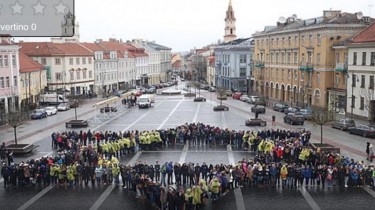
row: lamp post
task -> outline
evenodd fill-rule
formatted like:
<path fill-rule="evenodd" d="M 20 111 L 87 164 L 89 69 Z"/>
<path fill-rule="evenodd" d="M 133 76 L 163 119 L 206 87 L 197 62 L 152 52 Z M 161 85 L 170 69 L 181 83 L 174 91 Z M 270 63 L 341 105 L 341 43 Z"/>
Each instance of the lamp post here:
<path fill-rule="evenodd" d="M 358 79 L 354 73 L 354 70 L 352 73 L 352 88 L 351 92 L 352 90 L 351 105 L 351 119 L 353 119 L 354 103 L 355 101 L 354 88 L 356 86 L 355 83 L 358 82 L 359 82 Z M 357 82 L 356 80 L 357 78 Z"/>

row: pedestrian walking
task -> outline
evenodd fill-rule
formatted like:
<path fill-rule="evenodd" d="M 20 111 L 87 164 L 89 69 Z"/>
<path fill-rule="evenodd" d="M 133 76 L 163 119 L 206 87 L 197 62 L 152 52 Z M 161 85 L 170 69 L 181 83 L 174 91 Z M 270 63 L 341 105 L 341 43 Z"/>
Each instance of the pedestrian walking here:
<path fill-rule="evenodd" d="M 276 124 L 275 119 L 276 119 L 275 115 L 272 115 L 272 125 L 273 127 L 277 125 Z"/>

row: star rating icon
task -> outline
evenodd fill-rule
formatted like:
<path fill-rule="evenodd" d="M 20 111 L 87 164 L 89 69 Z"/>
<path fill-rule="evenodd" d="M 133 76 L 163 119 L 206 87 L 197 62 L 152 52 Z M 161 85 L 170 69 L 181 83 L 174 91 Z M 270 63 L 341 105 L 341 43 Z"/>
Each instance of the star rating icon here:
<path fill-rule="evenodd" d="M 13 15 L 17 14 L 22 15 L 22 10 L 24 7 L 25 6 L 21 5 L 17 0 L 14 5 L 10 6 L 11 7 L 13 11 L 12 12 Z"/>
<path fill-rule="evenodd" d="M 42 2 L 38 1 L 37 4 L 33 5 L 34 11 L 34 15 L 40 14 L 42 15 L 44 14 L 44 10 L 46 6 L 40 3 Z"/>
<path fill-rule="evenodd" d="M 59 4 L 55 5 L 56 13 L 56 15 L 63 14 L 65 14 L 65 9 L 66 11 L 67 6 L 63 4 L 61 0 L 60 0 Z"/>

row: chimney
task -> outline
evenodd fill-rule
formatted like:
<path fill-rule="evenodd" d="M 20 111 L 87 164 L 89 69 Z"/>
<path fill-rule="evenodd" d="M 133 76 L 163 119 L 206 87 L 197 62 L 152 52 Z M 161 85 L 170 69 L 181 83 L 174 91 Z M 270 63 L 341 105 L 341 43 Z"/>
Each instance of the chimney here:
<path fill-rule="evenodd" d="M 104 40 L 100 39 L 96 39 L 95 43 L 97 43 L 97 44 L 102 42 Z"/>

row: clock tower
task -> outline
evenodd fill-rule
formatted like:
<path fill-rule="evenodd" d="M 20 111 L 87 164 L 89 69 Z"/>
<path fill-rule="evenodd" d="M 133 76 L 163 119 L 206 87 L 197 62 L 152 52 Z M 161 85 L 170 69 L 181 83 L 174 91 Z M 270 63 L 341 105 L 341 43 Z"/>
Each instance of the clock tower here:
<path fill-rule="evenodd" d="M 229 2 L 228 8 L 226 12 L 225 25 L 225 29 L 224 42 L 226 43 L 231 41 L 235 39 L 236 39 L 236 29 L 235 25 L 236 19 L 234 15 L 234 11 L 232 5 L 231 0 Z"/>

